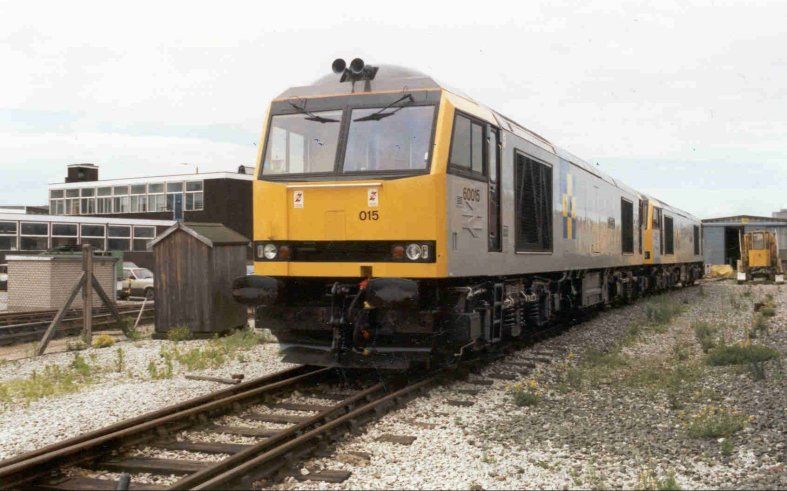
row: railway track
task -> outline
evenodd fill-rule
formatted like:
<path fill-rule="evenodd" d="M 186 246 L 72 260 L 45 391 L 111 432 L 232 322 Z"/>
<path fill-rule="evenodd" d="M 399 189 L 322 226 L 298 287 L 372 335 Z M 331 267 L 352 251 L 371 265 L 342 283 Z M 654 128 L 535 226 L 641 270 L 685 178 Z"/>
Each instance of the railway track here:
<path fill-rule="evenodd" d="M 497 381 L 513 381 L 529 374 L 540 364 L 549 363 L 558 352 L 537 348 L 539 343 L 588 318 L 581 316 L 534 334 L 530 339 L 461 363 L 457 366 L 414 375 L 382 378 L 376 373 L 300 366 L 153 412 L 25 454 L 0 462 L 0 489 L 81 489 L 100 490 L 123 489 L 250 489 L 255 482 L 295 474 L 302 460 L 329 447 L 344 435 L 441 381 L 462 378 L 471 386 L 491 386 Z M 348 472 L 324 471 L 308 474 L 307 479 L 340 482 L 350 476 Z M 464 406 L 474 404 L 467 399 L 447 401 L 450 405 Z M 476 396 L 480 389 L 466 388 L 456 392 Z"/>
<path fill-rule="evenodd" d="M 39 312 L 7 313 L 0 314 L 0 346 L 30 342 L 39 340 L 55 316 L 56 311 L 37 311 Z M 73 310 L 68 312 L 62 321 L 58 330 L 55 334 L 55 338 L 75 335 L 80 332 L 83 320 L 83 312 L 79 310 Z M 97 330 L 113 327 L 117 324 L 107 308 L 94 309 L 93 320 L 93 328 Z M 120 316 L 134 318 L 139 315 L 140 309 L 132 306 L 126 307 L 118 307 Z M 155 311 L 155 307 L 145 308 L 142 314 L 141 320 L 149 320 L 153 318 Z"/>
<path fill-rule="evenodd" d="M 334 369 L 301 366 L 107 427 L 0 463 L 0 489 L 115 489 L 126 475 L 130 477 L 131 489 L 225 489 L 231 487 L 249 488 L 254 481 L 272 476 L 354 428 L 422 390 L 443 376 L 443 371 L 409 380 L 399 376 L 384 380 L 373 375 L 339 371 Z M 150 474 L 168 477 L 164 483 L 150 481 Z M 245 443 L 227 443 L 227 436 L 242 438 Z M 163 452 L 180 458 L 155 456 Z M 213 457 L 201 460 L 194 455 Z"/>

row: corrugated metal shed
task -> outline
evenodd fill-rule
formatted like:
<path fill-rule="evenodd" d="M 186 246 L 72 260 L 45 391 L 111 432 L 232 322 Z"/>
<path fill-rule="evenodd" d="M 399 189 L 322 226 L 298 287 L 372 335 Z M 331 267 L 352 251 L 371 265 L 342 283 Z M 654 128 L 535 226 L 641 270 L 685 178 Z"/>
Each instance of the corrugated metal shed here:
<path fill-rule="evenodd" d="M 767 230 L 773 232 L 777 238 L 780 257 L 783 261 L 787 260 L 787 218 L 754 216 L 750 215 L 739 215 L 735 216 L 721 217 L 702 220 L 703 228 L 703 248 L 704 260 L 706 264 L 729 264 L 735 267 L 737 258 L 736 253 L 740 254 L 738 239 L 739 234 L 760 230 Z"/>

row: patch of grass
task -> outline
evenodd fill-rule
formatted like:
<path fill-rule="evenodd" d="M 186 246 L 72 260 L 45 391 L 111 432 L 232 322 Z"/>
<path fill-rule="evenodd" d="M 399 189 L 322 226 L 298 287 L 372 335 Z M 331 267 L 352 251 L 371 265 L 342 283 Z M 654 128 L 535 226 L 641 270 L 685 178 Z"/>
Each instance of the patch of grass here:
<path fill-rule="evenodd" d="M 671 471 L 666 474 L 666 476 L 659 477 L 653 470 L 647 469 L 640 473 L 639 479 L 636 488 L 643 490 L 651 490 L 666 491 L 673 490 L 677 491 L 681 489 L 677 483 L 675 473 Z"/>
<path fill-rule="evenodd" d="M 626 331 L 626 332 L 620 342 L 620 345 L 624 347 L 631 346 L 635 344 L 639 341 L 644 330 L 639 324 L 635 323 L 631 323 Z"/>
<path fill-rule="evenodd" d="M 721 443 L 720 447 L 720 451 L 722 455 L 728 457 L 732 455 L 734 451 L 734 446 L 732 442 L 729 438 L 725 438 Z"/>
<path fill-rule="evenodd" d="M 687 433 L 694 438 L 712 438 L 727 437 L 743 429 L 746 425 L 748 420 L 747 416 L 739 412 L 713 405 L 707 405 L 691 417 L 686 426 Z"/>
<path fill-rule="evenodd" d="M 750 285 L 749 287 L 746 288 L 742 294 L 743 297 L 747 298 L 751 298 L 753 295 L 752 289 Z"/>
<path fill-rule="evenodd" d="M 682 342 L 677 339 L 673 346 L 673 356 L 677 361 L 682 362 L 688 360 L 691 354 L 690 349 Z"/>
<path fill-rule="evenodd" d="M 708 322 L 704 321 L 701 321 L 691 324 L 696 338 L 703 352 L 706 353 L 716 346 L 716 338 L 717 328 Z"/>
<path fill-rule="evenodd" d="M 115 371 L 119 373 L 123 372 L 125 368 L 125 354 L 122 348 L 117 348 L 116 352 L 116 356 L 114 364 Z"/>
<path fill-rule="evenodd" d="M 174 342 L 179 342 L 188 340 L 192 339 L 192 334 L 190 330 L 187 326 L 177 326 L 170 329 L 167 333 L 167 339 Z"/>
<path fill-rule="evenodd" d="M 625 357 L 617 350 L 605 351 L 591 349 L 587 351 L 582 359 L 582 364 L 589 367 L 598 368 L 620 368 L 626 366 L 628 363 Z"/>
<path fill-rule="evenodd" d="M 753 325 L 752 323 L 753 332 L 757 333 L 758 335 L 762 335 L 767 334 L 768 329 L 768 325 L 766 320 L 761 314 L 757 314 L 754 316 Z"/>
<path fill-rule="evenodd" d="M 702 371 L 700 366 L 696 364 L 673 364 L 668 362 L 664 364 L 652 363 L 637 367 L 626 373 L 623 379 L 624 384 L 631 387 L 646 388 L 675 392 L 690 385 L 698 380 L 702 375 Z"/>
<path fill-rule="evenodd" d="M 662 393 L 666 395 L 669 409 L 674 410 L 680 409 L 685 405 L 686 393 L 702 375 L 702 366 L 696 363 L 675 363 L 669 360 L 661 363 L 649 363 L 634 367 L 623 374 L 622 385 L 634 388 L 645 389 Z"/>
<path fill-rule="evenodd" d="M 778 358 L 779 354 L 776 350 L 766 346 L 745 343 L 745 344 L 722 345 L 715 348 L 708 352 L 706 362 L 712 366 L 716 366 L 739 365 L 756 362 L 764 362 L 774 358 Z"/>
<path fill-rule="evenodd" d="M 119 327 L 128 339 L 134 341 L 139 341 L 145 337 L 143 333 L 134 327 L 136 319 L 132 317 L 123 317 L 119 323 Z"/>
<path fill-rule="evenodd" d="M 647 321 L 654 326 L 665 326 L 675 317 L 683 313 L 684 307 L 679 303 L 662 298 L 647 305 L 645 309 Z"/>
<path fill-rule="evenodd" d="M 105 348 L 113 346 L 116 343 L 113 337 L 107 334 L 100 334 L 93 339 L 92 346 L 94 348 Z"/>
<path fill-rule="evenodd" d="M 15 379 L 0 383 L 0 401 L 8 402 L 19 401 L 29 402 L 46 397 L 79 391 L 86 385 L 92 382 L 93 369 L 81 355 L 77 353 L 71 363 L 65 368 L 55 365 L 46 365 L 42 372 L 34 371 L 29 378 L 21 379 Z"/>
<path fill-rule="evenodd" d="M 147 369 L 151 379 L 158 380 L 173 378 L 174 369 L 173 355 L 168 351 L 162 349 L 160 353 L 160 357 L 162 360 L 162 367 L 154 360 L 150 360 Z"/>
<path fill-rule="evenodd" d="M 508 390 L 513 397 L 513 401 L 517 406 L 524 407 L 528 407 L 537 405 L 541 398 L 541 392 L 536 381 L 532 379 L 528 384 L 520 383 L 513 384 Z"/>
<path fill-rule="evenodd" d="M 765 363 L 761 361 L 756 361 L 752 362 L 748 365 L 750 375 L 751 375 L 753 380 L 758 381 L 766 379 Z"/>
<path fill-rule="evenodd" d="M 88 377 L 92 370 L 90 366 L 86 361 L 81 355 L 77 353 L 74 357 L 71 364 L 70 363 L 70 368 L 74 370 L 77 374 L 83 377 Z"/>
<path fill-rule="evenodd" d="M 231 354 L 237 351 L 241 351 L 250 350 L 264 341 L 264 336 L 259 334 L 252 329 L 248 329 L 237 330 L 231 335 L 215 339 L 211 343 L 222 349 L 228 354 Z"/>
<path fill-rule="evenodd" d="M 774 317 L 776 312 L 775 308 L 767 306 L 760 309 L 760 314 L 765 317 Z"/>
<path fill-rule="evenodd" d="M 73 341 L 67 341 L 66 343 L 66 347 L 67 351 L 80 351 L 85 350 L 89 347 L 88 346 L 84 341 L 80 340 L 72 342 Z"/>
<path fill-rule="evenodd" d="M 188 349 L 179 348 L 178 346 L 162 347 L 160 353 L 163 363 L 163 367 L 153 361 L 148 367 L 148 371 L 152 379 L 170 378 L 173 374 L 175 362 L 186 371 L 192 371 L 217 368 L 231 360 L 240 357 L 245 352 L 260 344 L 261 336 L 252 329 L 243 329 L 224 337 L 212 339 L 205 345 Z"/>

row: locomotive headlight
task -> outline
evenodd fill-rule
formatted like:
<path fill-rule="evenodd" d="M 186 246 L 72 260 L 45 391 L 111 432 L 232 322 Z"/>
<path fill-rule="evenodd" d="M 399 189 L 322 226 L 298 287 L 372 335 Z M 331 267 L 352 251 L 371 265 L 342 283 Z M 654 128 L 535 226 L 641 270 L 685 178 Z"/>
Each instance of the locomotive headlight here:
<path fill-rule="evenodd" d="M 276 258 L 278 253 L 277 247 L 273 244 L 266 244 L 263 249 L 263 255 L 265 259 L 272 260 Z"/>
<path fill-rule="evenodd" d="M 409 244 L 406 249 L 406 254 L 408 258 L 413 261 L 416 261 L 420 259 L 422 254 L 421 247 L 419 244 Z"/>

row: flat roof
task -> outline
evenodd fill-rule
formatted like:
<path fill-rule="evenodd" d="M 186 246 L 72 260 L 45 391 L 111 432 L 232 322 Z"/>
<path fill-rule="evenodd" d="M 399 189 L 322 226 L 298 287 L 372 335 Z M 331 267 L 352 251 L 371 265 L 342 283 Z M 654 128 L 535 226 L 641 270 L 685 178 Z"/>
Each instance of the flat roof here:
<path fill-rule="evenodd" d="M 136 177 L 93 181 L 66 183 L 49 183 L 49 189 L 67 189 L 93 187 L 105 187 L 119 185 L 124 185 L 158 183 L 195 181 L 219 179 L 229 179 L 253 181 L 256 177 L 252 174 L 242 174 L 234 172 L 207 172 L 209 173 L 189 174 L 179 174 L 143 177 Z"/>
<path fill-rule="evenodd" d="M 702 221 L 703 225 L 714 226 L 722 226 L 731 224 L 736 225 L 747 225 L 751 224 L 777 226 L 787 226 L 787 218 L 769 217 L 746 215 L 740 215 L 736 216 L 723 217 L 704 219 Z"/>
<path fill-rule="evenodd" d="M 19 214 L 2 214 L 0 217 L 0 222 L 12 221 L 25 222 L 38 222 L 69 223 L 118 225 L 165 226 L 169 227 L 176 223 L 174 220 L 159 220 L 128 218 L 120 218 L 98 217 L 78 215 L 71 215 L 67 216 L 63 215 L 41 215 Z"/>

